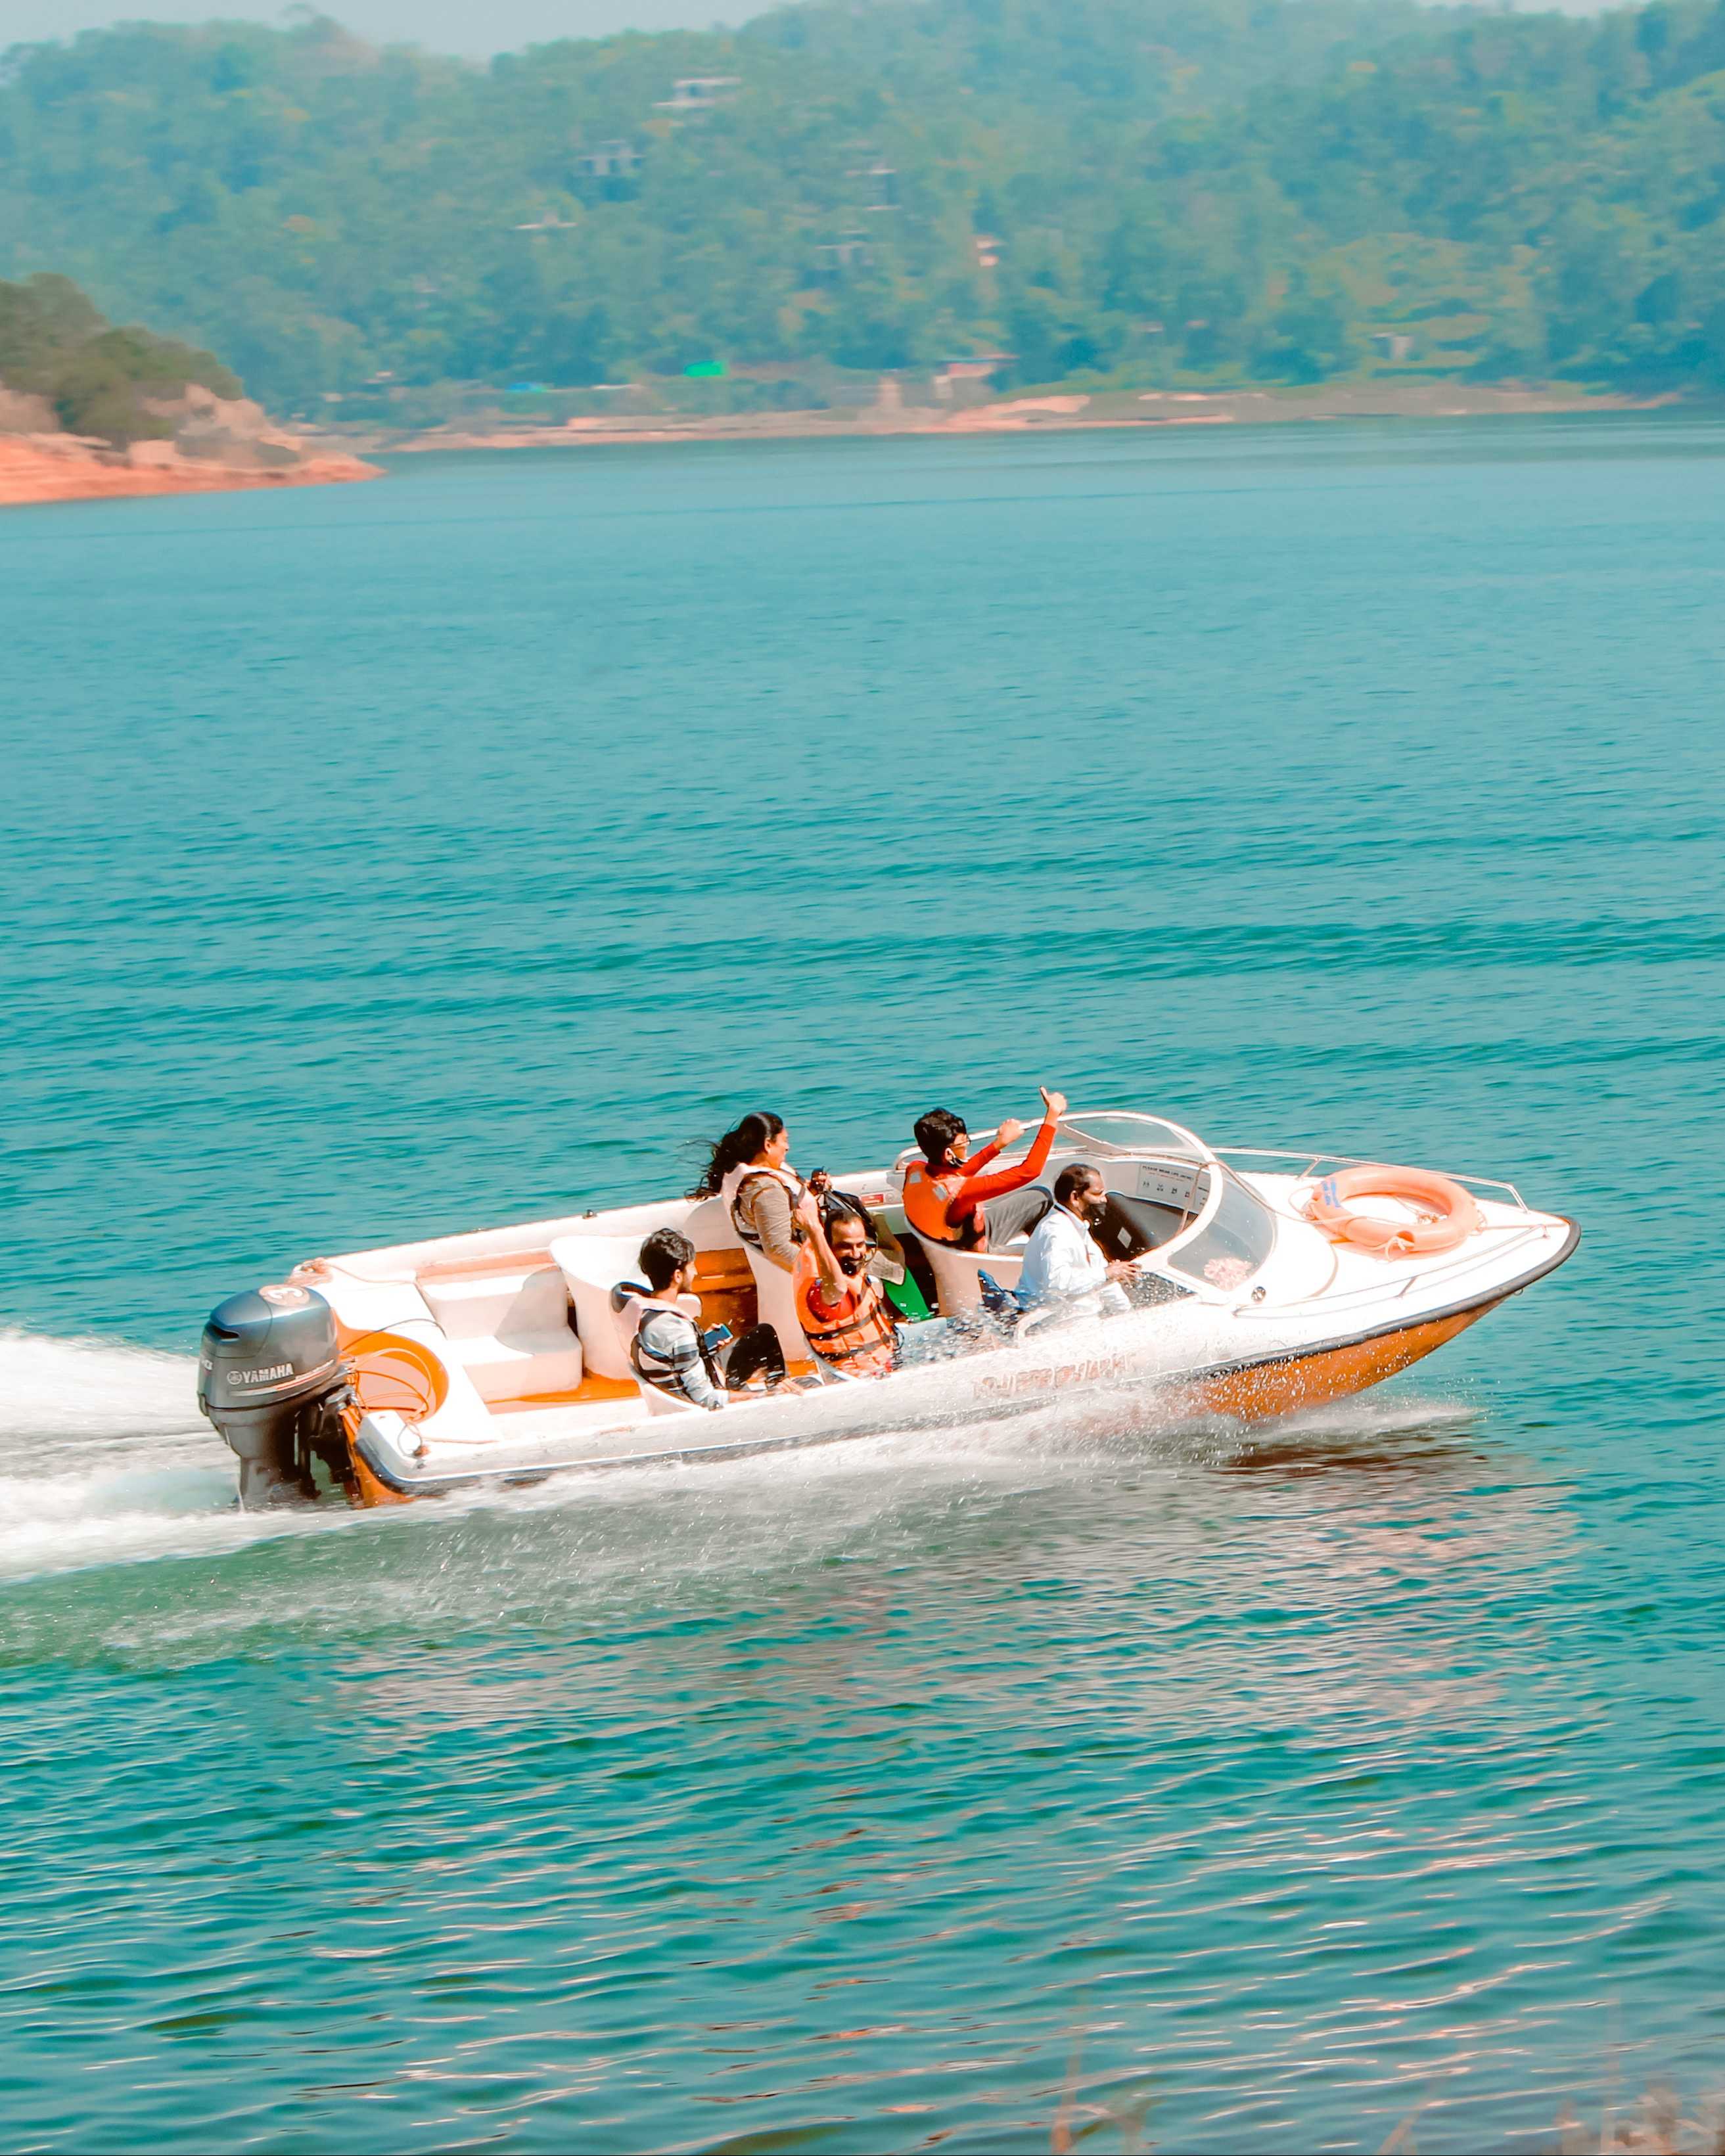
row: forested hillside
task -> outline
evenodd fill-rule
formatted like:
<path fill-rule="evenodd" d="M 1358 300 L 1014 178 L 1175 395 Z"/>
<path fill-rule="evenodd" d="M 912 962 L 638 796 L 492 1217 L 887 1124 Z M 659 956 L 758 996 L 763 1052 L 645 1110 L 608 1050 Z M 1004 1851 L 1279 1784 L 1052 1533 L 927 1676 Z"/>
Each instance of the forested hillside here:
<path fill-rule="evenodd" d="M 189 385 L 226 399 L 238 397 L 240 385 L 212 355 L 136 326 L 117 327 L 108 322 L 83 292 L 64 277 L 40 273 L 18 285 L 0 280 L 0 390 L 37 401 L 52 424 L 76 435 L 100 437 L 117 444 L 172 436 L 175 428 L 160 407 L 182 398 Z"/>
<path fill-rule="evenodd" d="M 1593 18 L 1423 9 L 1389 0 L 889 0 L 782 9 L 734 33 L 634 35 L 540 47 L 479 69 L 403 49 L 374 51 L 315 18 L 279 33 L 239 24 L 126 28 L 13 51 L 0 81 L 0 275 L 68 271 L 110 312 L 140 316 L 222 352 L 259 396 L 298 406 L 367 382 L 578 383 L 779 362 L 894 369 L 998 351 L 1004 381 L 1179 383 L 1321 379 L 1370 368 L 1674 383 L 1725 383 L 1725 0 L 1675 0 Z"/>

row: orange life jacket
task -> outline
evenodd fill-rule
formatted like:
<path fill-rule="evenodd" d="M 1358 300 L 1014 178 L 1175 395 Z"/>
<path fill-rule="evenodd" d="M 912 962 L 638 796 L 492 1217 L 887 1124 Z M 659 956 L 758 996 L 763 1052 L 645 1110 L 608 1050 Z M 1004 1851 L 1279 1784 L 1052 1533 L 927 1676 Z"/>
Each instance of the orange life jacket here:
<path fill-rule="evenodd" d="M 948 1219 L 947 1209 L 966 1180 L 963 1168 L 932 1169 L 925 1161 L 916 1160 L 906 1166 L 903 1172 L 902 1203 L 909 1225 L 927 1240 L 960 1249 L 974 1250 L 985 1247 L 985 1229 L 978 1208 L 955 1224 Z"/>
<path fill-rule="evenodd" d="M 846 1282 L 855 1306 L 849 1315 L 833 1315 L 821 1310 L 812 1292 L 824 1285 L 806 1260 L 797 1296 L 797 1314 L 810 1346 L 824 1363 L 852 1375 L 885 1375 L 893 1368 L 896 1353 L 896 1328 L 879 1283 L 866 1273 Z"/>

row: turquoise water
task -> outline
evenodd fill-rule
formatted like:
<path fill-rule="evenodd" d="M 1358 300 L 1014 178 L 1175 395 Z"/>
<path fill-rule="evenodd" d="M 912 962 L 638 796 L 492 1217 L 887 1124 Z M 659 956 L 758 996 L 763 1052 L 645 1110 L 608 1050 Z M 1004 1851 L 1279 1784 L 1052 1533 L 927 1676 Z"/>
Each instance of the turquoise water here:
<path fill-rule="evenodd" d="M 1718 1221 L 1725 428 L 1636 418 L 408 459 L 371 487 L 8 511 L 0 521 L 7 1213 L 0 1250 L 0 1729 L 8 1803 L 0 2140 L 23 2149 L 1041 2149 L 1375 2150 L 1411 2112 L 1422 2150 L 1543 2148 L 1558 2106 L 1725 2075 L 1725 2010 L 1710 1974 L 1725 1918 Z M 1587 1229 L 1573 1264 L 1394 1386 L 1274 1435 L 1178 1426 L 1080 1397 L 1055 1420 L 364 1516 L 239 1518 L 225 1453 L 192 1414 L 190 1347 L 210 1303 L 301 1255 L 600 1204 L 682 1181 L 691 1142 L 757 1101 L 785 1112 L 805 1168 L 894 1151 L 922 1106 L 1024 1113 L 1044 1078 L 1083 1102 L 1158 1105 L 1222 1142 L 1305 1143 L 1507 1175 Z"/>

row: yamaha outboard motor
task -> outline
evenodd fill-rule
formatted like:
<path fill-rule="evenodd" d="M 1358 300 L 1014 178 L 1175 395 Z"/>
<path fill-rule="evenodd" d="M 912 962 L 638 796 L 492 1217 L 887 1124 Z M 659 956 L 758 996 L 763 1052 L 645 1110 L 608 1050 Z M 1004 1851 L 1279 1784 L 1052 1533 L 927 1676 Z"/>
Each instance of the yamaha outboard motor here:
<path fill-rule="evenodd" d="M 332 1311 L 323 1296 L 291 1283 L 246 1291 L 227 1299 L 213 1312 L 203 1332 L 200 1352 L 198 1405 L 239 1458 L 240 1504 L 248 1511 L 314 1499 L 320 1494 L 316 1468 L 320 1460 L 338 1481 L 346 1467 L 346 1444 L 339 1413 L 349 1394 Z"/>

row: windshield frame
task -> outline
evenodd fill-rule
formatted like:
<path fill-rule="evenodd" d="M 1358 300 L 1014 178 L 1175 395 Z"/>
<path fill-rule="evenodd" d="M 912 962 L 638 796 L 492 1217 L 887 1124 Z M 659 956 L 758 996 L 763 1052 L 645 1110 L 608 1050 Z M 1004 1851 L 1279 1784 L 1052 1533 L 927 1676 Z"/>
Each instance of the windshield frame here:
<path fill-rule="evenodd" d="M 1056 1123 L 1056 1134 L 1108 1158 L 1124 1158 L 1146 1153 L 1208 1163 L 1216 1158 L 1209 1146 L 1194 1132 L 1166 1116 L 1134 1109 L 1101 1108 L 1066 1112 Z M 1133 1143 L 1096 1135 L 1082 1127 L 1086 1123 L 1142 1124 L 1147 1127 L 1142 1142 Z M 1178 1144 L 1164 1142 L 1170 1134 Z"/>
<path fill-rule="evenodd" d="M 1151 1255 L 1158 1266 L 1170 1265 L 1183 1285 L 1232 1301 L 1272 1260 L 1280 1237 L 1276 1210 L 1222 1162 L 1212 1155 L 1206 1166 L 1211 1181 L 1204 1207 L 1190 1224 Z M 1236 1276 L 1224 1282 L 1209 1279 L 1204 1270 L 1190 1268 L 1181 1260 L 1211 1235 L 1228 1195 L 1244 1205 L 1268 1234 L 1265 1245 Z"/>
<path fill-rule="evenodd" d="M 1063 1139 L 1102 1160 L 1164 1159 L 1184 1168 L 1202 1167 L 1209 1182 L 1202 1207 L 1174 1236 L 1146 1254 L 1142 1263 L 1172 1277 L 1183 1290 L 1231 1301 L 1270 1264 L 1281 1236 L 1276 1209 L 1194 1132 L 1167 1117 L 1138 1109 L 1101 1108 L 1070 1111 L 1058 1121 L 1057 1132 Z M 1210 1235 L 1229 1194 L 1248 1209 L 1266 1235 L 1263 1251 L 1239 1277 L 1224 1285 L 1205 1278 L 1200 1270 L 1188 1270 L 1178 1260 Z M 1142 1143 L 1126 1143 L 1124 1132 L 1105 1138 L 1084 1129 L 1085 1123 L 1143 1126 Z"/>

